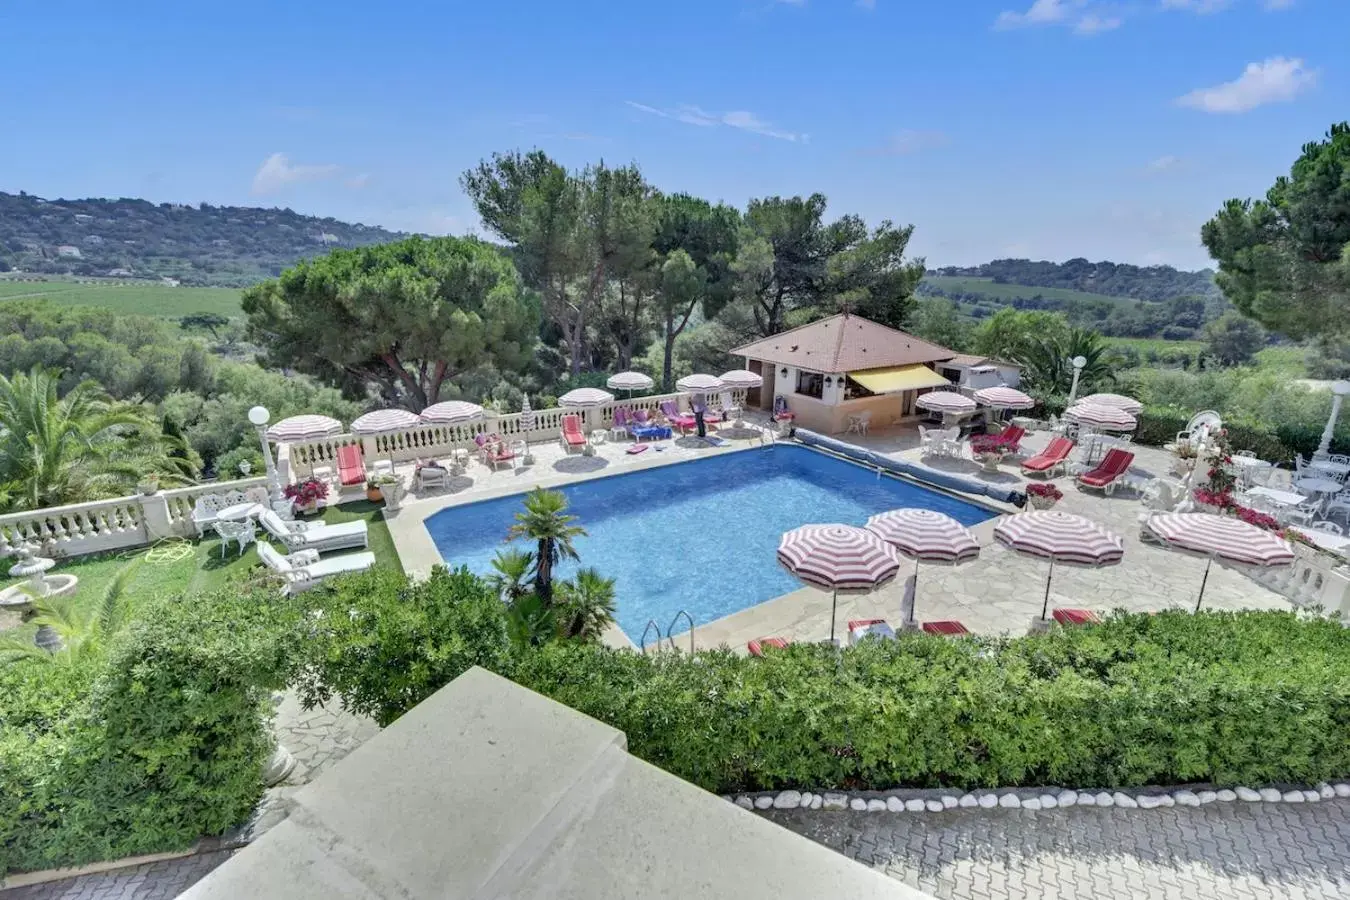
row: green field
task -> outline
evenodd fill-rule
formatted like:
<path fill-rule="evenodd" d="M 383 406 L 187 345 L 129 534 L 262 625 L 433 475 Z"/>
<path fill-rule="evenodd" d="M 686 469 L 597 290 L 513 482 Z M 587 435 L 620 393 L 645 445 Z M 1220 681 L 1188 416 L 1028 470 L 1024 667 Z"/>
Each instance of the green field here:
<path fill-rule="evenodd" d="M 0 280 L 0 301 L 15 299 L 39 299 L 66 305 L 95 306 L 107 308 L 123 314 L 137 314 L 166 318 L 202 313 L 215 313 L 229 317 L 240 316 L 240 290 L 225 288 L 191 287 L 174 287 L 155 284 L 137 285 L 115 284 L 100 285 L 67 281 L 21 282 Z"/>
<path fill-rule="evenodd" d="M 1067 289 L 995 283 L 992 279 L 975 277 L 931 276 L 924 279 L 925 283 L 949 293 L 962 293 L 981 294 L 992 299 L 1030 298 L 1038 295 L 1047 299 L 1056 299 L 1068 302 L 1088 302 L 1097 303 L 1103 300 L 1131 304 L 1141 302 L 1131 298 L 1112 296 Z"/>
<path fill-rule="evenodd" d="M 1108 345 L 1122 347 L 1129 347 L 1142 355 L 1152 351 L 1161 355 L 1171 352 L 1179 352 L 1195 353 L 1204 350 L 1207 346 L 1204 342 L 1192 340 L 1180 341 L 1172 341 L 1154 338 L 1135 338 L 1105 337 L 1105 341 Z"/>

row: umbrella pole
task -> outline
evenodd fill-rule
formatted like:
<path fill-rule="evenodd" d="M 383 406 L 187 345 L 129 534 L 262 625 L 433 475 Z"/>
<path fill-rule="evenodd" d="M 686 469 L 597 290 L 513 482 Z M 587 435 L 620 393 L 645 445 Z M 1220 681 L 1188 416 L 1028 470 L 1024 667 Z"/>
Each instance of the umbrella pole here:
<path fill-rule="evenodd" d="M 830 641 L 833 645 L 835 641 L 835 622 L 837 602 L 837 589 L 832 591 L 832 601 L 831 624 Z"/>
<path fill-rule="evenodd" d="M 1049 570 L 1047 576 L 1046 588 L 1041 619 L 1043 621 L 1047 621 L 1048 603 L 1053 575 L 1054 559 L 1055 558 L 1051 557 Z"/>
<path fill-rule="evenodd" d="M 917 622 L 917 616 L 916 612 L 917 604 L 917 582 L 919 571 L 919 560 L 916 556 L 914 573 L 915 583 L 915 587 L 913 600 L 909 612 L 909 622 L 912 624 Z"/>
<path fill-rule="evenodd" d="M 1207 560 L 1206 568 L 1202 577 L 1202 581 L 1199 594 L 1194 612 L 1199 613 L 1208 577 L 1213 560 L 1213 556 L 1210 556 Z"/>

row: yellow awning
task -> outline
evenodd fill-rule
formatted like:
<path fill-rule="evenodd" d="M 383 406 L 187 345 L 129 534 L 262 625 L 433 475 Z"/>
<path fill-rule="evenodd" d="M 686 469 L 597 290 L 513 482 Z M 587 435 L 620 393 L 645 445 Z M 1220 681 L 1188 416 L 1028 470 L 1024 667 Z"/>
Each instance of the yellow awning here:
<path fill-rule="evenodd" d="M 874 394 L 886 394 L 926 388 L 950 386 L 951 382 L 923 364 L 868 370 L 850 373 L 848 376 Z"/>

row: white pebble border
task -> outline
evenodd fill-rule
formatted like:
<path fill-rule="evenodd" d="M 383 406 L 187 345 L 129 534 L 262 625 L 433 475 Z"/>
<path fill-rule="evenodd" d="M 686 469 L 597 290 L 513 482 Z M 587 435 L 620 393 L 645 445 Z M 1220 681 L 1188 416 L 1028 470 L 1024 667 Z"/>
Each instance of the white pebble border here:
<path fill-rule="evenodd" d="M 1153 809 L 1178 806 L 1199 807 L 1218 802 L 1308 803 L 1334 799 L 1350 799 L 1350 783 L 1329 784 L 1324 782 L 1309 789 L 1291 789 L 1239 787 L 1231 789 L 1145 789 L 1138 791 L 1079 791 L 1064 789 L 1021 789 L 987 790 L 960 794 L 931 790 L 868 792 L 853 795 L 837 791 L 803 792 L 794 790 L 726 795 L 722 797 L 745 809 L 801 809 L 829 811 L 939 813 L 957 809 L 1018 809 L 1036 811 L 1077 806 Z"/>

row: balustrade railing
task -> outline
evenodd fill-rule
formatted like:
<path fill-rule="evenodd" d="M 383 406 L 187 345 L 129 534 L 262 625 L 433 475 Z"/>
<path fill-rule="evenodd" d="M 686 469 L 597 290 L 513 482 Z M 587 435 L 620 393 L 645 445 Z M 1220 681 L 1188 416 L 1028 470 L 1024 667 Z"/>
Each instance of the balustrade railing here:
<path fill-rule="evenodd" d="M 155 496 L 161 499 L 166 506 L 167 521 L 173 534 L 183 537 L 195 537 L 197 533 L 196 528 L 192 521 L 192 514 L 198 497 L 209 494 L 224 494 L 230 492 L 246 492 L 253 488 L 266 487 L 267 482 L 263 476 L 224 482 L 214 482 L 163 491 Z M 154 501 L 154 497 L 139 498 L 146 501 Z"/>
<path fill-rule="evenodd" d="M 0 516 L 0 553 L 6 553 L 23 543 L 32 542 L 41 546 L 43 551 L 65 556 L 117 549 L 148 543 L 140 497 L 124 497 L 114 499 L 69 505 L 8 514 Z"/>

